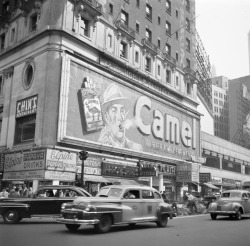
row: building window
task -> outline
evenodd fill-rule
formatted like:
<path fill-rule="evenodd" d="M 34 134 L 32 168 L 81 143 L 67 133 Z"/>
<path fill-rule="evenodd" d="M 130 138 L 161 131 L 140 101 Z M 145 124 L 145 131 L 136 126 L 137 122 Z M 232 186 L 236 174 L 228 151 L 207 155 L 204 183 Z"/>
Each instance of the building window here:
<path fill-rule="evenodd" d="M 136 0 L 136 7 L 139 8 L 140 8 L 140 0 Z"/>
<path fill-rule="evenodd" d="M 152 40 L 152 32 L 148 29 L 146 27 L 146 39 L 151 42 Z"/>
<path fill-rule="evenodd" d="M 161 18 L 162 17 L 158 16 L 158 25 L 161 25 Z"/>
<path fill-rule="evenodd" d="M 2 126 L 3 112 L 3 107 L 0 107 L 0 140 L 1 138 Z"/>
<path fill-rule="evenodd" d="M 189 33 L 190 31 L 190 21 L 187 17 L 186 19 L 186 29 Z"/>
<path fill-rule="evenodd" d="M 140 24 L 136 23 L 136 32 L 139 33 L 139 25 Z"/>
<path fill-rule="evenodd" d="M 171 25 L 167 20 L 166 22 L 166 34 L 170 36 L 171 36 Z"/>
<path fill-rule="evenodd" d="M 152 7 L 148 4 L 146 4 L 146 18 L 150 20 L 151 22 L 152 20 Z"/>
<path fill-rule="evenodd" d="M 0 50 L 3 50 L 5 46 L 5 34 L 4 34 L 0 36 Z"/>
<path fill-rule="evenodd" d="M 127 43 L 123 42 L 121 42 L 120 47 L 120 57 L 123 58 L 127 59 L 127 52 L 128 54 L 127 49 Z"/>
<path fill-rule="evenodd" d="M 187 68 L 191 68 L 191 63 L 189 59 L 187 57 L 186 60 L 186 66 Z"/>
<path fill-rule="evenodd" d="M 189 13 L 190 11 L 190 0 L 186 0 L 186 9 Z"/>
<path fill-rule="evenodd" d="M 108 47 L 111 48 L 112 48 L 112 35 L 110 34 L 108 34 Z"/>
<path fill-rule="evenodd" d="M 137 50 L 135 53 L 135 62 L 138 63 L 139 63 L 139 52 Z"/>
<path fill-rule="evenodd" d="M 113 15 L 113 4 L 109 4 L 109 14 L 112 15 Z"/>
<path fill-rule="evenodd" d="M 15 28 L 13 28 L 12 27 L 11 32 L 10 42 L 13 42 L 14 41 L 15 33 Z"/>
<path fill-rule="evenodd" d="M 171 1 L 170 0 L 166 0 L 166 10 L 170 15 L 171 13 Z"/>
<path fill-rule="evenodd" d="M 35 14 L 31 16 L 30 19 L 30 32 L 36 31 L 37 29 L 37 22 L 38 18 L 37 14 Z"/>
<path fill-rule="evenodd" d="M 23 76 L 23 86 L 25 90 L 28 90 L 31 86 L 33 81 L 34 75 L 34 65 L 33 63 L 29 63 L 29 65 L 28 63 L 24 69 Z"/>
<path fill-rule="evenodd" d="M 158 39 L 158 46 L 159 50 L 161 46 L 161 41 L 162 40 Z"/>
<path fill-rule="evenodd" d="M 15 138 L 15 144 L 23 143 L 24 142 L 33 141 L 35 137 L 36 116 L 36 114 L 25 117 L 23 117 L 16 119 L 16 123 Z"/>
<path fill-rule="evenodd" d="M 171 74 L 170 70 L 166 70 L 166 81 L 167 83 L 171 83 Z"/>
<path fill-rule="evenodd" d="M 82 17 L 81 16 L 80 27 L 80 34 L 87 37 L 90 37 L 89 26 L 89 21 Z"/>
<path fill-rule="evenodd" d="M 151 72 L 151 59 L 148 57 L 146 57 L 145 65 L 145 69 L 147 72 Z"/>
<path fill-rule="evenodd" d="M 121 20 L 123 23 L 123 25 L 124 23 L 127 27 L 129 23 L 128 18 L 128 13 L 123 10 L 121 12 Z"/>
<path fill-rule="evenodd" d="M 176 51 L 176 61 L 180 60 L 179 59 L 178 53 Z"/>
<path fill-rule="evenodd" d="M 8 14 L 9 12 L 9 1 L 5 1 L 5 3 L 3 3 L 2 8 L 2 16 L 4 16 Z"/>
<path fill-rule="evenodd" d="M 161 74 L 161 69 L 159 64 L 158 67 L 158 71 L 157 69 L 158 73 L 158 76 L 162 75 Z"/>
<path fill-rule="evenodd" d="M 190 41 L 187 37 L 186 39 L 186 49 L 189 53 L 190 51 Z"/>
<path fill-rule="evenodd" d="M 166 44 L 165 49 L 166 55 L 167 53 L 170 57 L 171 55 L 171 46 L 168 44 Z"/>
<path fill-rule="evenodd" d="M 3 94 L 3 90 L 4 84 L 3 76 L 1 75 L 0 75 L 0 96 L 4 95 Z"/>
<path fill-rule="evenodd" d="M 192 89 L 191 83 L 187 82 L 187 94 L 190 95 L 191 95 Z"/>
<path fill-rule="evenodd" d="M 179 13 L 177 9 L 175 13 L 177 20 L 179 16 Z"/>
<path fill-rule="evenodd" d="M 176 87 L 179 87 L 179 78 L 180 77 L 176 76 Z"/>
<path fill-rule="evenodd" d="M 175 33 L 176 39 L 177 41 L 179 37 L 178 36 L 178 32 Z"/>

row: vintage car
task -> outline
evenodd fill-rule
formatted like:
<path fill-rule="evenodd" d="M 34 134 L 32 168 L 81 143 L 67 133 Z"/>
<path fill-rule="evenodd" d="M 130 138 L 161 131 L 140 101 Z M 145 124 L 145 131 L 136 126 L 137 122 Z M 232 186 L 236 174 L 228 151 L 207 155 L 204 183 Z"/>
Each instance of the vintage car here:
<path fill-rule="evenodd" d="M 95 197 L 87 198 L 77 198 L 71 203 L 62 204 L 61 217 L 57 219 L 58 222 L 65 224 L 66 228 L 71 231 L 77 230 L 81 224 L 88 224 L 93 225 L 97 232 L 101 233 L 105 233 L 109 231 L 112 225 L 123 224 L 128 224 L 133 228 L 137 223 L 150 222 L 155 222 L 160 227 L 166 227 L 168 222 L 168 218 L 173 219 L 173 211 L 170 204 L 165 203 L 159 192 L 153 188 L 141 185 L 111 185 L 103 187 Z"/>
<path fill-rule="evenodd" d="M 70 202 L 74 200 L 77 196 L 86 197 L 92 196 L 86 191 L 82 188 L 74 186 L 58 185 L 47 186 L 39 187 L 33 195 L 29 198 L 24 197 L 18 198 L 0 198 L 0 214 L 3 218 L 4 222 L 8 224 L 18 223 L 22 218 L 41 217 L 59 217 L 61 212 L 61 205 L 66 202 Z"/>
<path fill-rule="evenodd" d="M 210 204 L 208 210 L 211 216 L 212 220 L 215 220 L 219 214 L 220 215 L 228 216 L 231 218 L 235 217 L 239 221 L 245 213 L 250 215 L 250 191 L 244 190 L 228 190 L 223 192 L 222 192 L 221 196 L 217 201 Z"/>

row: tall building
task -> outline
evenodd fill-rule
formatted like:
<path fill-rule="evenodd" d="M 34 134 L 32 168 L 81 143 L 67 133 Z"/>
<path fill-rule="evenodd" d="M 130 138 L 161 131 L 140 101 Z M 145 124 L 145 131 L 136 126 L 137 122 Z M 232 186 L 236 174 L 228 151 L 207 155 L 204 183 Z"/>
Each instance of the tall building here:
<path fill-rule="evenodd" d="M 228 140 L 230 139 L 229 126 L 229 99 L 228 95 L 229 83 L 229 79 L 223 76 L 219 76 L 219 77 L 212 78 L 212 86 L 213 104 L 214 126 L 214 135 L 223 139 Z"/>
<path fill-rule="evenodd" d="M 248 33 L 248 47 L 249 61 L 249 75 L 250 73 L 250 30 Z"/>
<path fill-rule="evenodd" d="M 196 44 L 195 29 L 195 0 L 175 1 L 138 0 L 134 1 L 124 0 L 22 0 L 16 1 L 6 0 L 0 2 L 0 86 L 0 101 L 1 133 L 0 141 L 1 159 L 0 169 L 3 173 L 3 182 L 12 182 L 17 181 L 28 182 L 35 189 L 38 185 L 75 182 L 75 173 L 84 173 L 85 187 L 93 194 L 99 189 L 101 183 L 126 182 L 143 182 L 160 190 L 166 190 L 172 195 L 180 196 L 180 185 L 184 182 L 191 186 L 198 181 L 198 168 L 200 153 L 200 114 L 197 110 L 196 60 L 195 55 Z M 83 165 L 77 155 L 83 149 L 89 152 L 89 156 Z M 183 168 L 177 168 L 180 163 L 190 169 L 194 175 L 182 176 Z"/>

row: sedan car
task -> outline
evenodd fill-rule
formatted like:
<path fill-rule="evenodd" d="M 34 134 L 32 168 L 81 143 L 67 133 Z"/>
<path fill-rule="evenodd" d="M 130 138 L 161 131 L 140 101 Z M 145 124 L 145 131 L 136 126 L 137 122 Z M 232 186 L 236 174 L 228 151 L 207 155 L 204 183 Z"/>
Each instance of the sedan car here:
<path fill-rule="evenodd" d="M 36 191 L 31 198 L 24 197 L 18 198 L 0 198 L 0 214 L 3 218 L 4 222 L 8 224 L 18 223 L 22 218 L 41 217 L 59 217 L 61 210 L 61 205 L 66 202 L 71 202 L 77 197 L 89 197 L 91 196 L 88 192 L 83 189 L 79 187 L 74 186 L 56 185 L 47 186 L 39 187 Z"/>
<path fill-rule="evenodd" d="M 229 190 L 222 192 L 221 196 L 217 201 L 210 204 L 208 210 L 211 216 L 212 220 L 215 220 L 219 214 L 220 215 L 228 216 L 231 218 L 235 217 L 238 220 L 240 220 L 244 214 L 250 214 L 250 191 L 244 190 Z"/>
<path fill-rule="evenodd" d="M 108 232 L 112 225 L 121 224 L 128 224 L 133 227 L 138 223 L 149 222 L 155 222 L 160 227 L 166 227 L 168 222 L 168 218 L 173 219 L 173 211 L 170 204 L 165 203 L 159 192 L 153 188 L 145 186 L 135 185 L 111 185 L 103 187 L 95 197 L 83 198 L 78 197 L 71 203 L 66 203 L 62 205 L 61 216 L 57 221 L 66 225 L 66 228 L 71 231 L 77 230 L 81 224 L 86 225 L 88 224 L 93 225 L 97 232 L 102 233 Z"/>

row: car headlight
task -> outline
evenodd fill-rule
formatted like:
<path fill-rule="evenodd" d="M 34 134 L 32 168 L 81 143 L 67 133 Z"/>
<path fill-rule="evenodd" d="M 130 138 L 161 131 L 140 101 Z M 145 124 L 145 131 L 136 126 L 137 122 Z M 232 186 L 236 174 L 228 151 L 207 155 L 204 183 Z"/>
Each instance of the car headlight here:
<path fill-rule="evenodd" d="M 61 205 L 61 209 L 64 210 L 66 207 L 66 203 L 64 203 Z"/>

